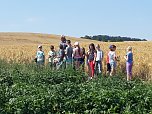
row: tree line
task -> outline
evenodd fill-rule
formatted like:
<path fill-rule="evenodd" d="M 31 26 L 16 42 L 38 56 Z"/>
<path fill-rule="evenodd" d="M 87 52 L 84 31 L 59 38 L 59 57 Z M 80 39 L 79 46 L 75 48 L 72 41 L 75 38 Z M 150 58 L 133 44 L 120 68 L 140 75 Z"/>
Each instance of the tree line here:
<path fill-rule="evenodd" d="M 148 41 L 146 39 L 134 38 L 127 37 L 115 36 L 101 35 L 99 35 L 91 36 L 86 35 L 83 37 L 80 38 L 87 39 L 96 40 L 106 42 L 117 42 L 130 41 Z"/>

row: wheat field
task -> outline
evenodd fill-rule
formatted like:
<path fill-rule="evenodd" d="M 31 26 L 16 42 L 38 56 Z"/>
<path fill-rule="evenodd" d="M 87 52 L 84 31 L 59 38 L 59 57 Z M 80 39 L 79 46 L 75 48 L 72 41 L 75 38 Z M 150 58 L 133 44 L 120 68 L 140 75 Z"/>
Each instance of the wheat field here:
<path fill-rule="evenodd" d="M 58 46 L 60 42 L 60 35 L 45 34 L 35 33 L 0 33 L 0 58 L 3 59 L 7 60 L 8 62 L 12 62 L 27 63 L 32 62 L 35 56 L 37 50 L 37 46 L 41 44 L 45 53 L 46 56 L 50 48 L 49 47 L 50 45 L 54 45 L 56 50 L 58 50 Z M 72 40 L 71 41 L 73 45 L 75 41 L 78 41 L 79 42 L 81 47 L 85 47 L 86 51 L 88 48 L 88 46 L 90 43 L 99 44 L 104 53 L 103 69 L 105 72 L 106 66 L 105 60 L 106 56 L 106 55 L 109 49 L 108 50 L 109 45 L 113 44 L 117 46 L 116 54 L 119 56 L 120 56 L 120 60 L 118 63 L 118 70 L 122 71 L 123 73 L 125 70 L 125 61 L 123 57 L 126 55 L 126 48 L 129 46 L 133 46 L 134 62 L 133 70 L 134 76 L 140 76 L 141 78 L 152 79 L 152 43 L 151 41 L 143 42 L 102 42 L 91 40 L 84 39 L 66 36 L 66 39 Z"/>

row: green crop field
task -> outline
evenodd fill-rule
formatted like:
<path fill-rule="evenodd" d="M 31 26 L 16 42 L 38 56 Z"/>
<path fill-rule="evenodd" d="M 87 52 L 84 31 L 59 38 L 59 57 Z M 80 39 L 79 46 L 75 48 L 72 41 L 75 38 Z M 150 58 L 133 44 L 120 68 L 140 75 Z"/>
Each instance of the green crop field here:
<path fill-rule="evenodd" d="M 99 76 L 92 80 L 88 80 L 86 75 L 82 72 L 73 71 L 70 67 L 69 69 L 57 71 L 52 71 L 46 67 L 42 68 L 38 68 L 35 64 L 18 64 L 12 63 L 14 64 L 3 62 L 5 61 L 0 61 L 0 114 L 58 114 L 62 113 L 67 114 L 73 113 L 78 114 L 84 113 L 85 114 L 113 113 L 134 114 L 145 114 L 152 113 L 152 85 L 147 82 L 144 82 L 138 79 L 134 79 L 133 81 L 126 81 L 124 74 L 119 74 L 114 77 Z"/>

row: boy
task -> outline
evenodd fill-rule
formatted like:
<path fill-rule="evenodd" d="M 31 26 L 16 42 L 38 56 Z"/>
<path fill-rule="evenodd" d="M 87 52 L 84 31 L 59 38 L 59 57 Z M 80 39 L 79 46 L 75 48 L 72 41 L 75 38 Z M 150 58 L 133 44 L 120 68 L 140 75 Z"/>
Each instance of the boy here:
<path fill-rule="evenodd" d="M 73 49 L 71 43 L 71 41 L 69 40 L 67 40 L 67 45 L 65 53 L 66 55 L 66 66 L 71 65 L 72 65 L 72 59 Z"/>

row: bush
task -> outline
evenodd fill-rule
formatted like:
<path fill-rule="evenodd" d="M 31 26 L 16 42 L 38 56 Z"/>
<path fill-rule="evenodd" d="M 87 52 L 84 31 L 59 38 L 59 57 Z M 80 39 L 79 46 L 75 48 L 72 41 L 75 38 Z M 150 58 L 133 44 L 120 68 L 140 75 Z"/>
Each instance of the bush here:
<path fill-rule="evenodd" d="M 30 64 L 27 65 L 23 64 L 10 64 L 0 61 L 0 104 L 0 113 L 3 114 L 21 113 L 24 114 L 34 114 L 38 113 L 42 114 L 57 113 L 101 113 L 152 113 L 152 84 L 144 83 L 140 80 L 135 80 L 128 83 L 122 76 L 108 77 L 98 77 L 97 79 L 89 80 L 88 82 L 87 78 L 83 72 L 74 71 L 73 69 L 67 69 L 59 71 L 52 71 L 46 67 L 39 69 L 34 65 Z"/>

